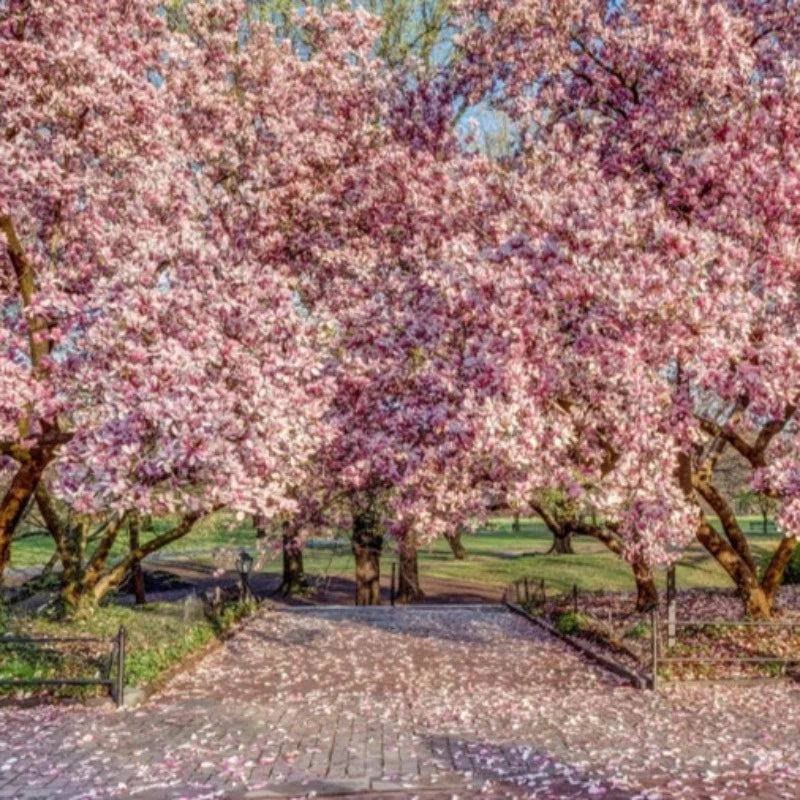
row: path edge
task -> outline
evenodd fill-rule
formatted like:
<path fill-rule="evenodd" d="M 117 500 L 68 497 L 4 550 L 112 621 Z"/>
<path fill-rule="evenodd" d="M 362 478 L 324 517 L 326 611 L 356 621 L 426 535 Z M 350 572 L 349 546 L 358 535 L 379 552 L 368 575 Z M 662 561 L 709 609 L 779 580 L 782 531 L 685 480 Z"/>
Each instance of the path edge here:
<path fill-rule="evenodd" d="M 642 690 L 652 688 L 652 681 L 649 677 L 633 671 L 599 654 L 587 645 L 571 637 L 566 636 L 558 631 L 548 623 L 530 614 L 518 605 L 510 603 L 504 600 L 504 604 L 509 610 L 541 628 L 551 635 L 566 643 L 586 657 L 612 673 L 627 680 L 634 687 Z"/>

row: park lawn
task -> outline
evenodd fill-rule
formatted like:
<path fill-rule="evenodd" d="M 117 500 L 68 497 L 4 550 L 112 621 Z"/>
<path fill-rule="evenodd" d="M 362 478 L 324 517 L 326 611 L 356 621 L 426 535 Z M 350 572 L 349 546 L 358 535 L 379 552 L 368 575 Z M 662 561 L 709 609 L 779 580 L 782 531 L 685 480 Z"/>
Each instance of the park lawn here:
<path fill-rule="evenodd" d="M 439 539 L 419 551 L 420 573 L 424 583 L 425 576 L 491 585 L 503 589 L 515 580 L 527 578 L 538 580 L 544 579 L 548 588 L 558 592 L 570 591 L 575 584 L 582 591 L 631 591 L 635 586 L 629 566 L 594 539 L 580 538 L 574 540 L 575 555 L 544 555 L 552 543 L 552 537 L 542 522 L 535 519 L 521 519 L 519 533 L 512 530 L 512 520 L 505 518 L 492 518 L 486 527 L 461 536 L 468 555 L 465 561 L 455 560 L 446 541 Z M 677 584 L 680 588 L 711 587 L 731 588 L 733 584 L 715 560 L 699 545 L 692 545 L 685 552 L 676 569 Z M 353 562 L 347 540 L 342 540 L 337 551 L 308 547 L 304 553 L 305 570 L 312 575 L 352 576 Z M 756 557 L 764 563 L 780 541 L 776 535 L 748 534 Z M 383 553 L 382 570 L 388 576 L 395 551 L 390 542 Z M 265 565 L 266 569 L 280 570 L 280 561 L 276 558 L 273 565 Z M 662 570 L 658 570 L 657 579 L 663 586 L 665 579 Z"/>
<path fill-rule="evenodd" d="M 552 543 L 552 536 L 539 520 L 520 520 L 520 533 L 513 533 L 509 519 L 489 520 L 490 528 L 461 538 L 469 556 L 466 561 L 455 561 L 446 542 L 437 542 L 435 547 L 421 555 L 420 567 L 423 574 L 483 583 L 504 588 L 513 581 L 526 578 L 544 581 L 549 590 L 566 593 L 575 585 L 582 591 L 627 591 L 635 588 L 630 567 L 596 540 L 578 537 L 573 540 L 574 555 L 545 555 Z M 677 571 L 678 584 L 684 586 L 728 586 L 729 580 L 715 562 L 699 546 L 688 549 Z"/>
<path fill-rule="evenodd" d="M 0 645 L 0 677 L 5 679 L 62 678 L 93 678 L 108 674 L 113 639 L 121 626 L 125 626 L 127 645 L 126 649 L 125 684 L 146 689 L 156 687 L 176 664 L 221 636 L 252 608 L 242 603 L 230 604 L 215 612 L 204 612 L 199 603 L 187 606 L 181 603 L 150 603 L 142 607 L 104 605 L 88 616 L 69 621 L 61 621 L 21 611 L 12 611 L 1 621 L 0 635 L 34 637 L 88 637 L 109 640 L 101 643 L 40 643 Z M 55 696 L 83 697 L 108 694 L 106 687 L 33 688 L 22 690 L 37 693 L 48 692 Z M 0 687 L 0 693 L 20 692 L 20 688 Z"/>
<path fill-rule="evenodd" d="M 578 537 L 574 541 L 575 554 L 567 556 L 545 555 L 553 539 L 539 519 L 521 519 L 519 532 L 512 531 L 512 520 L 508 518 L 491 518 L 484 527 L 461 537 L 469 557 L 464 561 L 455 561 L 447 543 L 441 537 L 419 552 L 421 575 L 477 583 L 504 588 L 513 581 L 524 578 L 542 579 L 556 591 L 569 591 L 574 584 L 584 591 L 602 590 L 625 591 L 634 588 L 630 568 L 596 540 Z M 201 522 L 193 532 L 160 551 L 148 562 L 155 566 L 159 558 L 184 557 L 207 564 L 213 563 L 213 549 L 218 548 L 247 548 L 252 551 L 255 544 L 254 530 L 249 520 L 238 522 L 232 514 L 220 513 Z M 733 583 L 700 545 L 692 545 L 685 552 L 677 568 L 678 585 L 684 588 L 711 586 L 730 587 Z M 305 569 L 309 575 L 352 577 L 353 563 L 348 540 L 342 537 L 335 546 L 316 546 L 313 540 L 304 551 Z M 40 535 L 14 540 L 11 567 L 41 566 L 54 553 L 50 536 Z M 780 539 L 778 534 L 747 533 L 758 562 L 765 564 Z M 281 561 L 277 538 L 269 541 L 267 557 L 261 568 L 266 571 L 280 571 Z M 384 572 L 388 575 L 395 550 L 392 541 L 387 539 L 383 561 Z M 154 522 L 155 534 L 169 528 L 174 520 L 165 517 Z M 111 556 L 122 556 L 127 546 L 127 537 L 122 534 Z M 760 516 L 739 517 L 745 525 L 760 521 Z"/>
<path fill-rule="evenodd" d="M 220 512 L 200 521 L 190 533 L 158 551 L 163 554 L 185 553 L 186 551 L 203 550 L 211 551 L 215 548 L 252 545 L 254 540 L 254 532 L 252 526 L 248 523 L 237 522 L 234 515 L 226 512 Z M 24 530 L 21 536 L 15 538 L 12 544 L 10 565 L 12 569 L 44 565 L 55 552 L 55 546 L 51 536 L 46 533 L 32 535 Z M 152 536 L 159 535 L 173 526 L 177 517 L 164 517 L 153 520 L 153 531 L 142 531 L 140 539 L 143 544 Z M 126 531 L 122 531 L 115 542 L 111 552 L 111 559 L 123 557 L 128 551 L 128 539 Z M 91 552 L 91 542 L 87 550 Z"/>

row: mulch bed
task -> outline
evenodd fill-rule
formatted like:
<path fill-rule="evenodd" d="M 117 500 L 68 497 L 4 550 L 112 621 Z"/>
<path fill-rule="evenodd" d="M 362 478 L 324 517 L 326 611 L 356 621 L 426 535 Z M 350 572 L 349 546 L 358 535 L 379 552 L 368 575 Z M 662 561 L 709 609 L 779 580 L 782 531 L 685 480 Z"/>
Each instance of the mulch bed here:
<path fill-rule="evenodd" d="M 796 659 L 800 664 L 800 587 L 790 586 L 781 588 L 771 623 L 791 623 L 787 625 L 767 624 L 726 624 L 742 622 L 742 603 L 736 592 L 718 589 L 685 589 L 677 592 L 676 615 L 679 623 L 673 645 L 668 648 L 666 599 L 662 596 L 659 609 L 660 657 L 690 658 L 699 660 L 676 664 L 661 664 L 658 677 L 668 680 L 717 680 L 767 678 L 784 674 L 800 676 L 797 664 L 785 666 L 776 660 L 766 663 L 708 663 L 698 659 L 724 659 L 755 658 Z M 575 600 L 572 594 L 548 598 L 543 605 L 534 601 L 530 605 L 531 612 L 542 616 L 552 625 L 589 642 L 627 668 L 650 673 L 652 661 L 651 614 L 635 612 L 633 594 L 612 592 L 581 592 L 577 599 L 577 615 Z"/>

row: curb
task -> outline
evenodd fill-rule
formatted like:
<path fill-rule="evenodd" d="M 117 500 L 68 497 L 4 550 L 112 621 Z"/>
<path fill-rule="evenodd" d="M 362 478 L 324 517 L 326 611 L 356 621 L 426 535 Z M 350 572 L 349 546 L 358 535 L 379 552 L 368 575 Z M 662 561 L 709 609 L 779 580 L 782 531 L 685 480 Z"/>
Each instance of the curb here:
<path fill-rule="evenodd" d="M 511 611 L 523 617 L 532 623 L 540 627 L 548 633 L 564 642 L 588 658 L 612 673 L 629 681 L 635 688 L 642 689 L 652 688 L 652 679 L 637 672 L 632 671 L 609 659 L 597 653 L 590 647 L 572 637 L 568 637 L 558 631 L 546 622 L 531 615 L 519 606 L 504 601 L 505 606 Z"/>

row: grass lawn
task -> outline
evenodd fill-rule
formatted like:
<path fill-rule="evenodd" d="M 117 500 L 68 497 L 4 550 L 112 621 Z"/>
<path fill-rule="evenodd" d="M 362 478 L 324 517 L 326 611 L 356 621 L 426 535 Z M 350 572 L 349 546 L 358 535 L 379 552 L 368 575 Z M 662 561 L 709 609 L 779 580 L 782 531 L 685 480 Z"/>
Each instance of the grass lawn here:
<path fill-rule="evenodd" d="M 484 528 L 461 537 L 469 557 L 464 561 L 455 560 L 446 542 L 440 539 L 420 551 L 421 575 L 482 583 L 502 588 L 518 578 L 544 578 L 548 586 L 556 590 L 569 591 L 575 583 L 582 590 L 627 590 L 634 587 L 629 567 L 598 542 L 587 538 L 575 538 L 574 543 L 575 554 L 566 556 L 542 555 L 550 548 L 551 536 L 539 519 L 522 519 L 520 532 L 513 532 L 509 518 L 492 518 Z M 249 520 L 238 524 L 232 515 L 221 513 L 202 521 L 192 533 L 160 551 L 157 557 L 190 556 L 194 560 L 212 563 L 212 549 L 224 547 L 252 549 L 255 543 L 254 531 Z M 718 586 L 731 587 L 731 582 L 713 559 L 697 544 L 686 550 L 677 568 L 677 580 L 680 587 Z M 308 546 L 304 555 L 305 567 L 308 574 L 352 576 L 353 563 L 347 539 L 342 538 L 338 548 Z M 12 549 L 11 567 L 16 568 L 43 565 L 54 552 L 52 541 L 46 534 L 15 539 Z M 781 539 L 777 534 L 747 533 L 756 557 L 764 564 Z M 280 553 L 275 539 L 273 551 L 263 568 L 269 571 L 281 570 Z M 128 543 L 123 534 L 116 544 L 112 555 L 123 555 Z M 388 540 L 384 556 L 384 569 L 388 572 L 394 549 Z M 172 520 L 162 519 L 154 523 L 154 534 L 169 528 Z M 761 517 L 740 517 L 746 530 Z"/>
<path fill-rule="evenodd" d="M 576 584 L 580 590 L 632 590 L 634 586 L 630 567 L 596 540 L 578 537 L 573 540 L 574 555 L 543 555 L 550 547 L 553 538 L 539 520 L 521 520 L 519 534 L 511 530 L 511 519 L 495 519 L 490 521 L 490 528 L 462 538 L 469 555 L 468 561 L 460 562 L 453 559 L 446 542 L 439 542 L 423 555 L 424 571 L 438 576 L 483 582 L 503 587 L 517 579 L 526 577 L 544 579 L 548 588 L 567 592 Z M 680 587 L 711 586 L 730 586 L 730 579 L 700 545 L 694 545 L 686 550 L 677 568 L 677 582 Z M 757 543 L 768 550 L 768 542 Z M 777 538 L 772 538 L 771 543 L 777 544 Z"/>
<path fill-rule="evenodd" d="M 419 551 L 421 575 L 480 583 L 503 588 L 515 580 L 526 577 L 545 580 L 547 587 L 557 591 L 571 591 L 573 584 L 583 591 L 606 590 L 632 590 L 634 586 L 630 567 L 596 540 L 578 537 L 573 540 L 575 555 L 543 555 L 551 546 L 552 537 L 542 522 L 536 519 L 521 519 L 519 533 L 512 530 L 512 520 L 505 518 L 490 519 L 487 527 L 461 537 L 469 558 L 463 561 L 455 560 L 448 544 L 440 539 Z M 731 588 L 733 584 L 718 564 L 698 543 L 687 549 L 677 567 L 676 576 L 678 588 L 715 586 Z M 350 576 L 354 566 L 348 543 L 343 541 L 339 553 L 309 547 L 304 554 L 306 572 Z M 748 534 L 756 558 L 765 561 L 780 541 L 777 535 Z M 385 552 L 383 569 L 387 571 L 394 552 L 390 545 Z M 662 586 L 665 581 L 662 570 L 656 577 Z M 280 563 L 276 556 L 274 569 L 280 569 Z"/>
<path fill-rule="evenodd" d="M 252 543 L 254 536 L 252 526 L 237 523 L 232 514 L 218 513 L 200 521 L 189 535 L 176 541 L 159 551 L 161 553 L 178 553 L 196 549 L 208 549 L 227 546 L 245 542 Z M 48 533 L 32 533 L 23 529 L 13 540 L 10 565 L 12 569 L 44 565 L 55 552 L 54 542 Z M 154 520 L 151 531 L 143 530 L 141 536 L 143 544 L 150 537 L 158 535 L 173 527 L 176 521 L 175 517 L 165 517 Z M 112 558 L 120 557 L 128 552 L 128 535 L 123 531 L 119 536 L 111 550 Z M 86 550 L 91 553 L 91 540 Z"/>

